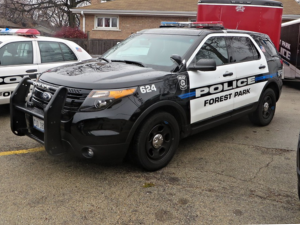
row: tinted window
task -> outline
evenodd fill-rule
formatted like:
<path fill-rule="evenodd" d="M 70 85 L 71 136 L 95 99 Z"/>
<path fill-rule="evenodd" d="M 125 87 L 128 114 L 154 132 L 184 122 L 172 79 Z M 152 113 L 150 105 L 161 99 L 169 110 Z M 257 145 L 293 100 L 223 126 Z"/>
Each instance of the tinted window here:
<path fill-rule="evenodd" d="M 260 39 L 260 38 L 255 42 L 257 42 L 262 51 L 265 55 L 267 58 L 271 58 L 275 56 L 278 56 L 277 50 L 275 48 L 273 44 L 269 40 L 265 39 Z"/>
<path fill-rule="evenodd" d="M 16 65 L 29 64 L 33 64 L 33 49 L 31 40 L 26 42 L 18 42 L 10 43 L 4 46 L 0 49 L 0 59 L 1 65 Z"/>
<path fill-rule="evenodd" d="M 259 59 L 259 54 L 257 50 L 250 39 L 247 37 L 229 37 L 228 42 L 228 47 L 230 56 L 229 58 L 229 62 L 231 63 L 235 63 L 239 62 L 248 61 Z"/>
<path fill-rule="evenodd" d="M 198 61 L 200 59 L 215 59 L 217 67 L 218 66 L 223 65 L 228 63 L 228 56 L 226 44 L 225 39 L 224 37 L 211 37 L 205 42 L 199 51 L 196 56 L 196 61 Z"/>
<path fill-rule="evenodd" d="M 62 43 L 54 42 L 44 42 L 40 41 L 42 42 L 38 42 L 39 48 L 40 48 L 41 60 L 42 63 L 55 62 L 68 61 L 72 61 L 77 60 L 77 58 L 71 49 L 66 45 Z"/>

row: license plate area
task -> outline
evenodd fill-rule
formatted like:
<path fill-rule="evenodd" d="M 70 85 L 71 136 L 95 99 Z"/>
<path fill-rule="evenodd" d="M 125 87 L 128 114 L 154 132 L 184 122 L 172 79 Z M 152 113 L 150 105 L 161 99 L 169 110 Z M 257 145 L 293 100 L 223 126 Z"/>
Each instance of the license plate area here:
<path fill-rule="evenodd" d="M 38 130 L 42 132 L 44 132 L 44 121 L 38 118 L 33 116 L 33 127 Z"/>

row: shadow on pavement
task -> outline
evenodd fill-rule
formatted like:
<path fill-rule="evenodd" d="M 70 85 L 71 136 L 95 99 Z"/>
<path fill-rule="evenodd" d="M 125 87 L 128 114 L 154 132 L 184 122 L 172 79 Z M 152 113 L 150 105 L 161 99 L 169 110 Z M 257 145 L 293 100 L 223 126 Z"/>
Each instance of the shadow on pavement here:
<path fill-rule="evenodd" d="M 10 109 L 9 108 L 9 104 L 4 104 L 6 105 L 0 105 L 0 116 L 5 116 L 9 115 Z"/>
<path fill-rule="evenodd" d="M 288 86 L 287 87 L 295 89 L 300 90 L 300 80 L 298 81 L 299 80 L 293 81 L 285 81 L 287 80 L 283 81 L 284 86 Z"/>

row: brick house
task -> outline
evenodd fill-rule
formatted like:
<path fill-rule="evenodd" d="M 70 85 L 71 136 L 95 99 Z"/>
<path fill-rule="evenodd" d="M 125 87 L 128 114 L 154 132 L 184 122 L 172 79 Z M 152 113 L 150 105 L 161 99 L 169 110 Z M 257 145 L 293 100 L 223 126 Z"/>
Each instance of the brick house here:
<path fill-rule="evenodd" d="M 190 21 L 196 19 L 197 5 L 198 0 L 149 0 L 116 0 L 103 3 L 98 3 L 102 0 L 91 0 L 91 5 L 83 7 L 72 9 L 72 13 L 80 13 L 81 17 L 80 19 L 81 29 L 86 32 L 90 31 L 90 38 L 95 39 L 101 38 L 102 39 L 125 39 L 131 34 L 143 29 L 150 28 L 156 28 L 160 25 L 161 21 Z"/>
<path fill-rule="evenodd" d="M 143 29 L 150 28 L 156 28 L 160 25 L 161 21 L 192 21 L 196 19 L 198 0 L 120 0 L 116 0 L 105 2 L 101 2 L 101 0 L 91 0 L 91 5 L 79 8 L 75 8 L 71 10 L 74 13 L 80 14 L 80 28 L 85 32 L 89 31 L 91 39 L 125 39 L 131 34 Z M 282 2 L 284 6 L 283 15 L 283 22 L 300 18 L 300 5 L 293 0 L 276 0 Z"/>

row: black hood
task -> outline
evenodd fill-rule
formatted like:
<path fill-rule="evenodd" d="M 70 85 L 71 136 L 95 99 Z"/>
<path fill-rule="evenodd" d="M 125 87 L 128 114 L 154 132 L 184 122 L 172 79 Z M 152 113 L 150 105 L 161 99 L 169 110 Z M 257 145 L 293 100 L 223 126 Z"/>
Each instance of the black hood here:
<path fill-rule="evenodd" d="M 90 60 L 79 63 L 63 66 L 51 69 L 45 72 L 40 76 L 40 80 L 45 82 L 63 86 L 86 89 L 106 89 L 117 88 L 132 87 L 156 82 L 163 79 L 163 77 L 170 73 L 163 71 L 159 71 L 149 68 L 142 67 L 138 65 L 132 64 L 128 64 L 121 62 L 115 62 L 107 63 L 103 61 L 95 59 Z"/>

